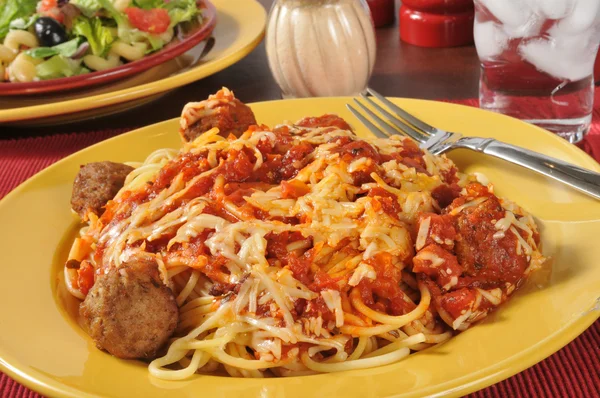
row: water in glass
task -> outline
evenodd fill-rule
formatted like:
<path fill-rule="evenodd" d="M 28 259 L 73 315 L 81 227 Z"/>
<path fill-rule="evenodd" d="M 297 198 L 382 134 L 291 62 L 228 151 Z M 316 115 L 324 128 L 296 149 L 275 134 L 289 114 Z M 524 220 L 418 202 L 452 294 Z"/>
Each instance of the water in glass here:
<path fill-rule="evenodd" d="M 482 108 L 502 113 L 533 123 L 556 133 L 572 142 L 579 142 L 589 129 L 593 104 L 593 69 L 600 39 L 600 0 L 475 0 L 476 14 L 474 33 L 476 46 L 481 64 L 480 93 L 480 104 Z"/>

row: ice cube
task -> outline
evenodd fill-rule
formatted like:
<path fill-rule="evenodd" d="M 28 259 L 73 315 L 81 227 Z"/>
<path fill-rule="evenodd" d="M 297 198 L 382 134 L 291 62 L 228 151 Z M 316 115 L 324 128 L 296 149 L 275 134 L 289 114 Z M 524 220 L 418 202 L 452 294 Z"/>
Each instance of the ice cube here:
<path fill-rule="evenodd" d="M 567 49 L 572 58 L 572 62 L 577 62 L 583 65 L 589 65 L 594 63 L 598 50 L 598 46 L 600 41 L 599 32 L 592 29 L 583 32 L 571 34 L 565 34 L 557 24 L 550 29 L 549 28 L 548 33 L 558 49 Z"/>
<path fill-rule="evenodd" d="M 481 60 L 491 60 L 502 53 L 507 46 L 508 42 L 508 37 L 499 25 L 492 21 L 485 22 L 481 23 L 476 21 L 474 25 L 474 38 L 477 52 Z"/>
<path fill-rule="evenodd" d="M 486 7 L 491 14 L 503 24 L 514 26 L 520 26 L 526 24 L 533 12 L 527 1 L 529 0 L 480 0 L 480 3 Z"/>
<path fill-rule="evenodd" d="M 592 74 L 595 56 L 590 56 L 589 52 L 582 52 L 581 48 L 569 46 L 570 42 L 566 41 L 556 40 L 552 38 L 548 39 L 539 38 L 527 41 L 522 43 L 518 49 L 524 60 L 528 61 L 538 69 L 558 79 L 564 79 L 572 81 L 576 81 L 587 77 Z"/>
<path fill-rule="evenodd" d="M 560 19 L 565 17 L 571 13 L 573 9 L 575 1 L 573 0 L 537 0 L 539 7 L 539 9 L 543 15 L 549 19 Z"/>
<path fill-rule="evenodd" d="M 524 24 L 518 25 L 504 24 L 503 28 L 506 34 L 511 38 L 527 38 L 536 36 L 540 34 L 544 21 L 543 17 L 535 13 L 531 13 L 530 17 Z"/>
<path fill-rule="evenodd" d="M 574 4 L 576 0 L 526 0 L 533 12 L 541 17 L 548 19 L 559 19 L 564 17 L 570 14 L 573 8 Z"/>
<path fill-rule="evenodd" d="M 552 40 L 556 43 L 557 47 L 564 48 L 572 48 L 574 51 L 583 52 L 589 51 L 594 52 L 594 48 L 598 46 L 598 42 L 600 39 L 598 33 L 591 29 L 583 32 L 572 33 L 568 33 L 558 24 L 557 24 L 548 29 L 547 33 Z"/>
<path fill-rule="evenodd" d="M 565 33 L 575 33 L 582 32 L 590 28 L 594 27 L 597 29 L 600 22 L 600 0 L 575 0 L 574 5 L 571 12 L 557 23 L 558 28 Z"/>

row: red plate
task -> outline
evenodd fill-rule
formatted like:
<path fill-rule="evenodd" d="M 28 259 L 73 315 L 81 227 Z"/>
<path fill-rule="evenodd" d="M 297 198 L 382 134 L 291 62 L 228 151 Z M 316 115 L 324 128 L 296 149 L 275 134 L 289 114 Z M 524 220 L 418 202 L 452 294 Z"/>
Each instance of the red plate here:
<path fill-rule="evenodd" d="M 157 52 L 142 59 L 113 68 L 102 71 L 97 71 L 76 76 L 52 79 L 26 83 L 0 83 L 0 96 L 11 95 L 22 95 L 46 93 L 69 90 L 97 85 L 126 77 L 144 71 L 178 56 L 189 50 L 208 37 L 212 32 L 216 24 L 216 10 L 213 4 L 206 0 L 198 1 L 198 6 L 203 9 L 203 23 L 186 32 L 182 38 L 176 39 Z"/>

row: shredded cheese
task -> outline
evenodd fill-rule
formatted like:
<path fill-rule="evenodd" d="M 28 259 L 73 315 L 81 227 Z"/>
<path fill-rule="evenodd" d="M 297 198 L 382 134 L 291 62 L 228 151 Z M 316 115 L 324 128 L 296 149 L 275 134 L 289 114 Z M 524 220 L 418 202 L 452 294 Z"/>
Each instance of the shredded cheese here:
<path fill-rule="evenodd" d="M 427 237 L 429 233 L 429 230 L 431 221 L 431 217 L 427 217 L 420 225 L 419 228 L 415 246 L 416 250 L 421 250 L 425 245 Z"/>

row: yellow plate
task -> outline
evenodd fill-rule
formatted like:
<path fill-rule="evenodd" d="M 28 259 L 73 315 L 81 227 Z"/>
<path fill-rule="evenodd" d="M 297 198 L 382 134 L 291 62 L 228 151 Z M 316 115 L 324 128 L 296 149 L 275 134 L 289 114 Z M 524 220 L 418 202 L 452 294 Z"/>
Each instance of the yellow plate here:
<path fill-rule="evenodd" d="M 254 49 L 263 38 L 266 24 L 266 11 L 256 0 L 211 0 L 217 9 L 217 24 L 212 35 L 215 39 L 214 48 L 200 61 L 196 60 L 204 47 L 204 42 L 181 56 L 134 76 L 98 87 L 54 94 L 44 94 L 33 96 L 8 96 L 0 97 L 0 124 L 27 125 L 53 124 L 90 118 L 114 113 L 125 110 L 157 98 L 160 94 L 216 73 L 239 61 Z"/>
<path fill-rule="evenodd" d="M 600 226 L 600 206 L 597 202 L 547 179 L 494 159 L 467 152 L 452 152 L 451 156 L 463 170 L 484 172 L 496 185 L 497 192 L 521 204 L 539 219 L 542 227 L 543 251 L 553 259 L 502 308 L 484 321 L 442 345 L 414 355 L 398 363 L 368 370 L 292 378 L 250 380 L 198 375 L 187 381 L 167 382 L 153 379 L 142 362 L 120 360 L 98 350 L 70 316 L 74 302 L 64 296 L 59 280 L 70 242 L 79 227 L 69 208 L 71 184 L 80 164 L 103 160 L 123 161 L 144 159 L 147 154 L 160 147 L 179 147 L 178 120 L 168 120 L 100 143 L 66 158 L 33 177 L 0 202 L 0 300 L 2 307 L 0 318 L 0 369 L 33 389 L 50 396 L 86 397 L 97 396 L 124 397 L 236 396 L 291 397 L 322 396 L 403 396 L 412 397 L 436 394 L 462 395 L 504 379 L 547 357 L 576 337 L 598 317 L 599 312 L 592 310 L 600 293 L 600 246 L 596 241 Z M 434 125 L 472 135 L 491 136 L 599 171 L 600 166 L 576 147 L 540 129 L 501 115 L 452 104 L 412 100 L 396 100 L 403 106 Z M 349 99 L 331 98 L 265 102 L 252 105 L 258 120 L 272 126 L 283 121 L 326 112 L 336 113 L 360 128 L 344 106 Z"/>

